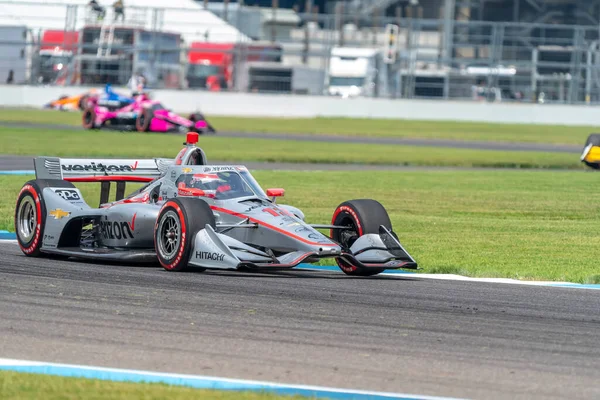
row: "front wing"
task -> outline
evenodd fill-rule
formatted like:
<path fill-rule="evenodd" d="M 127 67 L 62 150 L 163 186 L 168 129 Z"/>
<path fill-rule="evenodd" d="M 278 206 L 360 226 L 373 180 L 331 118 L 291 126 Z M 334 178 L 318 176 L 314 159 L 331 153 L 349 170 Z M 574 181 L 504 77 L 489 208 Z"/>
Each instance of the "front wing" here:
<path fill-rule="evenodd" d="M 304 262 L 314 262 L 322 258 L 342 258 L 346 261 L 361 268 L 386 269 L 417 269 L 417 263 L 404 248 L 396 237 L 382 225 L 379 234 L 369 234 L 361 236 L 351 247 L 344 252 L 334 248 L 311 252 L 303 251 L 293 251 L 282 255 L 276 256 L 243 243 L 222 233 L 218 233 L 208 224 L 205 229 L 201 230 L 196 236 L 190 260 L 191 265 L 207 268 L 224 269 L 238 269 L 242 268 L 257 269 L 287 269 L 295 267 Z"/>

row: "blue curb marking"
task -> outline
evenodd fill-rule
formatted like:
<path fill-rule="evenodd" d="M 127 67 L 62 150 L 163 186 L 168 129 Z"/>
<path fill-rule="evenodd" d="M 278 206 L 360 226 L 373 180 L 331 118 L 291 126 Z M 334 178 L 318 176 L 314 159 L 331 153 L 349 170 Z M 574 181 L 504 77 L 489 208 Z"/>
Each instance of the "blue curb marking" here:
<path fill-rule="evenodd" d="M 188 375 L 180 375 L 102 368 L 43 363 L 44 364 L 24 365 L 17 363 L 13 365 L 4 363 L 0 366 L 0 370 L 7 370 L 19 372 L 105 380 L 127 382 L 163 383 L 169 385 L 186 386 L 201 389 L 206 389 L 236 391 L 263 391 L 283 395 L 298 395 L 311 397 L 348 400 L 385 399 L 389 400 L 442 399 L 438 397 L 434 397 L 389 393 L 359 391 L 319 387 L 288 385 L 266 382 L 260 382 Z"/>
<path fill-rule="evenodd" d="M 35 175 L 35 171 L 31 170 L 16 170 L 12 171 L 0 171 L 0 175 Z"/>
<path fill-rule="evenodd" d="M 3 230 L 0 230 L 0 240 L 12 240 L 16 239 L 16 234 L 14 233 Z"/>
<path fill-rule="evenodd" d="M 318 270 L 334 272 L 341 272 L 340 268 L 336 266 L 327 266 L 317 265 L 305 264 L 301 264 L 294 268 L 295 269 L 314 270 Z M 414 274 L 416 273 L 411 271 L 397 270 L 385 270 L 384 273 L 387 274 Z"/>
<path fill-rule="evenodd" d="M 559 283 L 555 284 L 548 284 L 548 286 L 555 287 L 574 288 L 591 289 L 600 290 L 600 284 L 587 284 L 567 283 Z"/>

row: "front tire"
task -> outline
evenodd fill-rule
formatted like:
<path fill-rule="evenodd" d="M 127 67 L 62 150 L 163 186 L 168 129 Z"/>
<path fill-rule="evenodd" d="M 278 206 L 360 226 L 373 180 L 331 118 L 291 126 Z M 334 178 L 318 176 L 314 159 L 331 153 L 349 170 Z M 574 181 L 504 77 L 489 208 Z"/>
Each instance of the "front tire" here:
<path fill-rule="evenodd" d="M 205 132 L 198 132 L 201 133 L 216 133 L 216 131 L 213 126 L 209 123 L 201 113 L 194 113 L 190 115 L 188 119 L 194 123 L 198 121 L 200 121 L 204 120 L 207 124 L 207 128 Z"/>
<path fill-rule="evenodd" d="M 368 234 L 378 234 L 380 225 L 385 226 L 388 230 L 392 231 L 391 222 L 388 214 L 384 207 L 377 201 L 369 199 L 361 199 L 342 202 L 336 209 L 332 218 L 332 225 L 348 226 L 348 229 L 331 229 L 331 238 L 341 244 L 342 248 L 348 251 L 354 242 L 361 236 Z M 337 258 L 336 261 L 341 270 L 346 274 L 352 276 L 370 276 L 378 274 L 386 269 L 366 268 L 353 265 L 342 259 Z"/>
<path fill-rule="evenodd" d="M 167 201 L 162 207 L 156 222 L 154 234 L 156 254 L 161 265 L 168 271 L 184 271 L 188 268 L 188 264 L 194 245 L 196 234 L 208 224 L 215 228 L 216 224 L 214 215 L 208 204 L 201 199 L 187 198 L 175 198 Z M 204 267 L 195 269 L 205 271 Z"/>

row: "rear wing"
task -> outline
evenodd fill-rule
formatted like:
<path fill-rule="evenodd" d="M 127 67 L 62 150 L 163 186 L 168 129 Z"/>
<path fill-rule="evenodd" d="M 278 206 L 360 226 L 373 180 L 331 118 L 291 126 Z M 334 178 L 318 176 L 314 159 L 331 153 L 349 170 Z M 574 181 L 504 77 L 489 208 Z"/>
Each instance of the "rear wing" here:
<path fill-rule="evenodd" d="M 80 159 L 49 157 L 35 157 L 34 162 L 35 173 L 37 179 L 59 179 L 74 182 L 98 182 L 102 183 L 101 194 L 101 203 L 107 202 L 110 192 L 111 182 L 117 182 L 116 200 L 121 200 L 124 196 L 126 182 L 150 182 L 162 176 L 174 162 L 172 159 L 163 159 L 159 158 L 151 159 Z"/>

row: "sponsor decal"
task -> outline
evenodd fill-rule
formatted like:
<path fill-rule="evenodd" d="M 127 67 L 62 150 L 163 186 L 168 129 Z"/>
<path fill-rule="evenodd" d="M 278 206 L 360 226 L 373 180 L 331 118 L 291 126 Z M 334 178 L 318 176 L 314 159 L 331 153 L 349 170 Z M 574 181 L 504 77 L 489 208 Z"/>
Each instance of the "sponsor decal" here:
<path fill-rule="evenodd" d="M 192 172 L 192 168 L 187 167 L 182 169 L 182 173 L 188 173 Z"/>
<path fill-rule="evenodd" d="M 215 166 L 213 167 L 205 167 L 203 170 L 203 172 L 210 172 L 229 171 L 235 171 L 235 168 L 230 166 Z"/>
<path fill-rule="evenodd" d="M 81 198 L 77 190 L 73 189 L 54 189 L 55 193 L 62 198 L 67 201 L 76 201 L 81 200 Z"/>
<path fill-rule="evenodd" d="M 301 226 L 297 228 L 293 231 L 296 233 L 308 232 L 313 233 L 314 231 L 314 229 L 306 226 Z"/>
<path fill-rule="evenodd" d="M 214 252 L 206 252 L 196 251 L 195 256 L 196 254 L 196 258 L 209 260 L 218 261 L 223 261 L 225 254 L 222 254 Z"/>
<path fill-rule="evenodd" d="M 131 222 L 128 223 L 129 226 L 132 232 L 133 231 L 135 230 L 135 221 L 137 216 L 137 212 L 136 214 L 135 212 L 132 218 Z"/>
<path fill-rule="evenodd" d="M 383 264 L 388 267 L 393 267 L 397 268 L 402 267 L 405 263 L 406 265 L 406 261 L 397 260 L 393 260 Z"/>
<path fill-rule="evenodd" d="M 50 248 L 57 248 L 57 244 L 55 243 L 48 243 L 48 241 L 53 242 L 51 241 L 55 241 L 55 237 L 52 235 L 45 234 L 43 238 L 43 242 L 45 247 Z"/>
<path fill-rule="evenodd" d="M 294 230 L 294 232 L 300 234 L 304 233 L 304 234 L 308 233 L 306 237 L 313 240 L 317 243 L 330 243 L 330 240 L 324 235 L 318 231 L 311 227 L 305 226 L 300 226 Z"/>
<path fill-rule="evenodd" d="M 176 172 L 177 171 L 171 171 L 171 179 L 175 179 L 177 175 Z"/>
<path fill-rule="evenodd" d="M 244 213 L 248 213 L 255 209 L 260 208 L 264 206 L 264 204 L 260 203 L 248 207 L 248 208 L 243 211 Z"/>
<path fill-rule="evenodd" d="M 62 219 L 62 218 L 70 216 L 71 213 L 63 210 L 59 208 L 60 209 L 56 209 L 49 212 L 49 215 L 54 217 L 55 220 Z"/>
<path fill-rule="evenodd" d="M 62 170 L 72 172 L 91 172 L 89 171 L 98 172 L 131 172 L 136 170 L 138 165 L 138 160 L 132 165 L 123 165 L 107 164 L 91 162 L 90 164 L 72 164 L 62 165 Z"/>
<path fill-rule="evenodd" d="M 100 231 L 102 236 L 104 240 L 113 239 L 134 239 L 135 222 L 137 213 L 133 215 L 131 222 L 127 222 L 111 221 L 105 220 L 100 222 Z"/>

